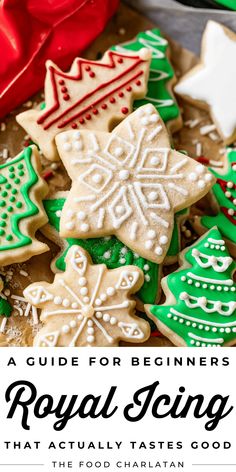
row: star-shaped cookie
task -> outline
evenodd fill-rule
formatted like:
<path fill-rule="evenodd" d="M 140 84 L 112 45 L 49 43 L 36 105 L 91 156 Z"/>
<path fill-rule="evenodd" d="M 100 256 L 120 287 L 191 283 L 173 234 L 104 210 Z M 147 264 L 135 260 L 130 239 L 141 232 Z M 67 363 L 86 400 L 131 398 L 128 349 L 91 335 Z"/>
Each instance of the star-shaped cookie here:
<path fill-rule="evenodd" d="M 235 85 L 236 67 L 235 57 L 236 55 L 236 35 L 231 31 L 220 24 L 213 21 L 208 21 L 206 28 L 204 32 L 202 42 L 201 59 L 200 63 L 183 76 L 175 88 L 175 92 L 187 100 L 202 108 L 208 109 L 217 128 L 219 133 L 227 145 L 233 142 L 236 137 L 236 89 Z"/>
<path fill-rule="evenodd" d="M 172 235 L 174 220 L 174 213 L 192 204 L 208 192 L 214 182 L 214 177 L 205 167 L 186 156 L 171 149 L 168 135 L 163 122 L 153 105 L 147 104 L 134 112 L 110 133 L 91 131 L 71 131 L 59 134 L 56 139 L 59 154 L 72 180 L 72 187 L 62 211 L 60 227 L 60 236 L 68 238 L 88 238 L 114 235 L 126 245 L 141 256 L 153 262 L 160 263 L 164 260 Z"/>
<path fill-rule="evenodd" d="M 135 302 L 129 296 L 139 290 L 144 280 L 143 272 L 135 266 L 128 266 L 110 270 L 103 264 L 93 265 L 90 257 L 86 251 L 77 245 L 71 247 L 66 256 L 66 271 L 62 274 L 57 274 L 52 284 L 44 282 L 34 283 L 28 286 L 24 292 L 25 298 L 34 306 L 42 309 L 41 320 L 44 326 L 37 335 L 34 344 L 39 347 L 70 346 L 117 346 L 120 340 L 137 343 L 146 341 L 150 334 L 149 323 L 134 315 Z"/>

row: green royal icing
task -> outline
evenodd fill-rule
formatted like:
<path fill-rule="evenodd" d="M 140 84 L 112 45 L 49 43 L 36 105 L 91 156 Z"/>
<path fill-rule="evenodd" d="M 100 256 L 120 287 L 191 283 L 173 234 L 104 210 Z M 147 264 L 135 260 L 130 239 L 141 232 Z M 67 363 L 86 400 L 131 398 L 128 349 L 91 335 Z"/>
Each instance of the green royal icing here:
<path fill-rule="evenodd" d="M 228 8 L 234 10 L 236 10 L 236 4 L 235 0 L 216 0 L 217 3 L 227 7 Z"/>
<path fill-rule="evenodd" d="M 0 251 L 6 251 L 22 247 L 32 243 L 32 241 L 29 236 L 22 234 L 19 228 L 19 225 L 22 219 L 31 217 L 38 213 L 38 209 L 29 196 L 29 192 L 32 186 L 37 183 L 38 177 L 32 165 L 31 160 L 32 150 L 29 146 L 16 158 L 5 164 L 0 165 Z"/>
<path fill-rule="evenodd" d="M 164 122 L 167 122 L 175 119 L 179 117 L 180 113 L 177 103 L 174 100 L 167 87 L 168 83 L 174 76 L 174 71 L 167 57 L 166 52 L 168 45 L 167 39 L 163 38 L 159 29 L 152 29 L 152 30 L 139 33 L 133 40 L 121 45 L 113 46 L 112 50 L 123 51 L 129 50 L 132 51 L 138 51 L 145 47 L 152 51 L 152 58 L 150 66 L 150 71 L 147 96 L 143 99 L 137 100 L 134 103 L 134 109 L 151 102 L 160 114 Z"/>
<path fill-rule="evenodd" d="M 0 316 L 10 317 L 11 313 L 13 310 L 12 306 L 8 303 L 8 301 L 4 299 L 0 296 Z"/>
<path fill-rule="evenodd" d="M 56 267 L 59 271 L 65 271 L 65 257 L 70 247 L 75 244 L 79 245 L 89 252 L 94 263 L 97 264 L 105 263 L 110 270 L 125 265 L 135 265 L 142 269 L 144 273 L 145 279 L 144 283 L 138 294 L 140 299 L 145 303 L 154 303 L 159 289 L 159 265 L 149 261 L 141 257 L 128 248 L 114 236 L 107 238 L 75 239 L 71 238 L 66 239 L 67 246 L 62 255 L 57 258 L 55 263 Z M 60 221 L 60 213 L 65 202 L 65 197 L 56 199 L 44 200 L 44 206 L 49 220 L 49 224 L 59 233 Z M 175 222 L 174 231 L 174 237 L 172 239 L 168 255 L 174 255 L 174 250 L 176 250 L 176 254 L 178 254 L 180 250 L 177 224 Z M 177 214 L 185 212 L 185 209 Z"/>
<path fill-rule="evenodd" d="M 168 290 L 165 290 L 168 302 L 169 291 L 175 296 L 176 303 L 171 305 L 150 306 L 150 312 L 161 322 L 185 341 L 186 345 L 190 347 L 221 346 L 236 340 L 236 286 L 233 281 L 232 274 L 236 267 L 235 261 L 231 258 L 220 233 L 217 228 L 213 228 L 193 245 L 184 253 L 184 259 L 188 264 L 188 268 L 182 269 L 171 274 L 166 277 Z"/>
<path fill-rule="evenodd" d="M 236 151 L 231 149 L 227 152 L 227 170 L 225 174 L 220 174 L 212 169 L 209 169 L 217 179 L 217 183 L 213 186 L 212 191 L 220 211 L 217 215 L 211 216 L 205 216 L 201 217 L 200 222 L 205 228 L 209 229 L 217 225 L 223 236 L 229 240 L 236 244 Z M 226 212 L 230 211 L 232 215 Z"/>

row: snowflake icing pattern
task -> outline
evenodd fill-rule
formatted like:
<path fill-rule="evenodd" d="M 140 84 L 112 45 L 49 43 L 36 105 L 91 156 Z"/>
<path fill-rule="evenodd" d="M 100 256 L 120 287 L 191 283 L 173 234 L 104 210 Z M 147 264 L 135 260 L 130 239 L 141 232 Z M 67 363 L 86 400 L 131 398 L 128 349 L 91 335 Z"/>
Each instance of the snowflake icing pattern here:
<path fill-rule="evenodd" d="M 83 131 L 68 131 L 57 136 L 56 140 L 60 156 L 73 182 L 71 190 L 62 212 L 60 231 L 61 237 L 71 237 L 86 238 L 106 236 L 114 234 L 126 245 L 146 259 L 158 263 L 162 262 L 168 249 L 173 228 L 174 213 L 198 200 L 209 191 L 214 179 L 205 167 L 186 156 L 171 149 L 167 132 L 161 118 L 153 105 L 147 104 L 133 113 L 110 133 Z"/>
<path fill-rule="evenodd" d="M 148 338 L 150 329 L 148 323 L 134 315 L 135 302 L 129 298 L 129 294 L 136 292 L 141 286 L 143 282 L 143 275 L 141 270 L 134 266 L 127 266 L 123 268 L 108 270 L 104 264 L 98 265 L 93 265 L 87 252 L 78 246 L 72 246 L 66 257 L 66 273 L 56 275 L 52 285 L 45 282 L 31 284 L 24 291 L 25 298 L 33 305 L 42 309 L 41 320 L 45 326 L 39 331 L 34 344 L 41 347 L 66 346 L 117 346 L 120 339 L 132 342 L 143 342 Z"/>

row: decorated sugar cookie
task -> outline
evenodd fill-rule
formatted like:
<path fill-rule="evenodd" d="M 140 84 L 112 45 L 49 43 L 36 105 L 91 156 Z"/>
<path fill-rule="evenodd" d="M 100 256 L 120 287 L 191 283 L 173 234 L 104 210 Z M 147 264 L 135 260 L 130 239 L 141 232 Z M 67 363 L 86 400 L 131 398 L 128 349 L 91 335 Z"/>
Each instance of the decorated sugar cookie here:
<path fill-rule="evenodd" d="M 12 263 L 20 262 L 30 259 L 33 255 L 40 254 L 48 250 L 48 246 L 35 238 L 35 232 L 48 221 L 42 205 L 42 199 L 46 196 L 48 189 L 47 185 L 40 176 L 41 168 L 39 155 L 35 146 L 27 148 L 12 160 L 0 165 L 0 266 L 8 265 Z"/>
<path fill-rule="evenodd" d="M 146 306 L 146 312 L 156 324 L 159 330 L 177 346 L 202 347 L 228 346 L 236 343 L 236 286 L 233 279 L 233 275 L 236 265 L 229 253 L 219 230 L 215 227 L 198 240 L 195 244 L 181 253 L 181 266 L 179 270 L 162 279 L 162 284 L 166 297 L 165 305 Z"/>
<path fill-rule="evenodd" d="M 149 324 L 134 314 L 135 303 L 129 296 L 139 290 L 144 280 L 142 271 L 133 265 L 110 270 L 103 264 L 99 265 L 93 265 L 89 254 L 79 246 L 74 245 L 69 250 L 66 257 L 66 271 L 62 274 L 57 274 L 52 285 L 42 281 L 29 285 L 24 292 L 25 298 L 35 306 L 42 309 L 41 318 L 43 326 L 36 337 L 34 345 L 39 347 L 70 346 L 118 346 L 120 339 L 134 343 L 143 342 L 148 339 L 150 332 Z"/>
<path fill-rule="evenodd" d="M 235 78 L 236 74 L 236 64 L 234 58 L 236 54 L 236 35 L 224 26 L 213 21 L 208 21 L 206 28 L 203 35 L 202 43 L 201 62 L 180 79 L 180 81 L 175 87 L 175 92 L 190 102 L 200 107 L 209 111 L 219 133 L 226 144 L 232 143 L 236 137 L 236 110 L 235 106 L 236 98 Z"/>
<path fill-rule="evenodd" d="M 168 59 L 169 52 L 168 47 L 168 42 L 161 34 L 160 30 L 156 28 L 144 32 L 140 32 L 134 39 L 124 44 L 115 46 L 112 48 L 119 52 L 138 51 L 144 47 L 150 49 L 152 56 L 150 67 L 150 72 L 148 82 L 148 90 L 146 96 L 142 99 L 134 101 L 134 109 L 138 108 L 138 107 L 150 102 L 156 107 L 162 119 L 171 129 L 171 131 L 175 131 L 181 127 L 182 122 L 179 108 L 172 93 L 172 87 L 176 81 L 174 74 L 174 71 Z"/>
<path fill-rule="evenodd" d="M 60 132 L 71 129 L 95 129 L 105 131 L 109 131 L 128 114 L 132 111 L 132 104 L 134 99 L 142 98 L 146 94 L 150 60 L 151 55 L 148 49 L 143 48 L 137 53 L 129 53 L 123 54 L 108 50 L 100 61 L 95 61 L 79 58 L 75 59 L 69 72 L 62 72 L 52 61 L 47 61 L 46 66 L 47 70 L 45 84 L 45 96 L 46 106 L 41 110 L 32 109 L 19 114 L 16 118 L 19 123 L 39 146 L 48 160 L 57 160 L 58 156 L 55 145 L 55 136 Z"/>
<path fill-rule="evenodd" d="M 140 268 L 144 274 L 144 282 L 137 295 L 143 303 L 153 303 L 158 300 L 160 290 L 159 281 L 161 273 L 161 267 L 153 262 L 148 261 L 132 251 L 128 248 L 114 236 L 101 238 L 80 239 L 72 238 L 62 239 L 59 235 L 60 217 L 68 192 L 58 192 L 55 196 L 55 198 L 44 200 L 44 205 L 49 221 L 49 223 L 42 228 L 44 234 L 62 248 L 58 256 L 52 261 L 51 268 L 54 273 L 60 272 L 65 270 L 65 258 L 69 248 L 73 245 L 79 245 L 89 253 L 93 260 L 94 264 L 105 264 L 110 269 L 128 265 L 134 265 Z"/>
<path fill-rule="evenodd" d="M 83 131 L 71 131 L 59 134 L 56 139 L 59 154 L 72 180 L 72 187 L 62 211 L 60 229 L 60 236 L 67 238 L 82 238 L 101 237 L 114 235 L 127 246 L 142 257 L 159 264 L 163 262 L 170 244 L 174 222 L 174 213 L 189 206 L 208 192 L 214 182 L 213 175 L 203 166 L 192 159 L 170 148 L 169 138 L 163 122 L 152 104 L 142 106 L 128 117 L 110 133 Z"/>
<path fill-rule="evenodd" d="M 229 149 L 226 156 L 224 168 L 219 170 L 210 169 L 217 180 L 216 184 L 212 187 L 212 205 L 217 213 L 212 216 L 205 215 L 201 217 L 195 217 L 193 225 L 196 230 L 201 234 L 208 229 L 212 228 L 213 226 L 217 225 L 223 236 L 226 240 L 231 254 L 236 258 L 236 151 L 233 149 Z"/>

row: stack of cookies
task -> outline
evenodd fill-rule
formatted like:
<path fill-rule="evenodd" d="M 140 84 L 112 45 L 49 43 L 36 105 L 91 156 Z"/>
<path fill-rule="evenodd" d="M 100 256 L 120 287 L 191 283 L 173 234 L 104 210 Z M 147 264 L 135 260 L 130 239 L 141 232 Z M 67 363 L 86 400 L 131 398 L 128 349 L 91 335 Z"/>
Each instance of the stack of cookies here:
<path fill-rule="evenodd" d="M 202 55 L 198 65 L 178 80 L 171 64 L 168 43 L 158 29 L 141 32 L 131 41 L 113 47 L 96 61 L 76 57 L 69 72 L 63 72 L 49 60 L 46 65 L 44 102 L 17 115 L 16 119 L 31 140 L 17 157 L 6 160 L 0 167 L 0 253 L 1 279 L 0 318 L 1 345 L 32 345 L 41 347 L 116 346 L 122 341 L 140 344 L 155 336 L 168 338 L 175 346 L 212 347 L 233 345 L 236 341 L 236 287 L 233 279 L 236 235 L 236 152 L 232 146 L 236 137 L 236 113 L 234 109 L 234 81 L 236 46 L 236 35 L 219 24 L 209 21 L 203 36 Z M 214 160 L 202 155 L 201 142 L 196 140 L 196 155 L 190 157 L 178 140 L 183 127 L 191 129 L 198 127 L 201 135 L 209 135 L 212 142 L 219 141 L 219 156 Z M 199 118 L 185 120 L 183 113 L 185 102 L 209 112 L 212 122 L 203 126 Z M 50 183 L 50 175 L 42 172 L 42 164 L 50 162 L 53 169 L 62 169 L 60 184 L 56 187 Z M 21 275 L 30 281 L 17 286 L 15 272 Z M 37 274 L 48 274 L 50 266 L 52 273 L 41 281 Z"/>

